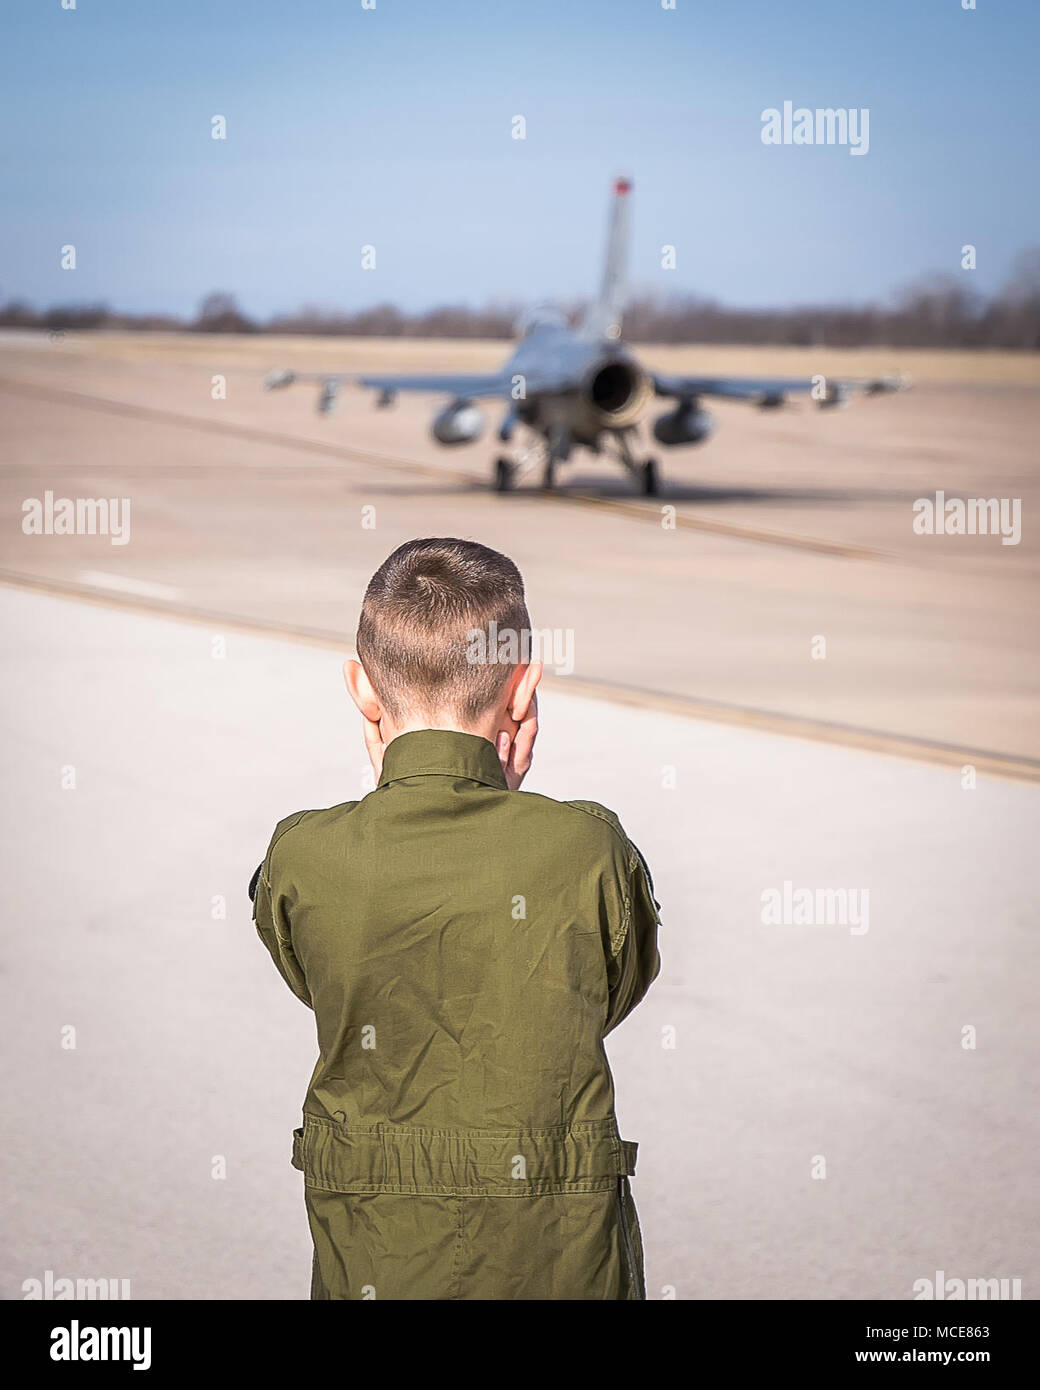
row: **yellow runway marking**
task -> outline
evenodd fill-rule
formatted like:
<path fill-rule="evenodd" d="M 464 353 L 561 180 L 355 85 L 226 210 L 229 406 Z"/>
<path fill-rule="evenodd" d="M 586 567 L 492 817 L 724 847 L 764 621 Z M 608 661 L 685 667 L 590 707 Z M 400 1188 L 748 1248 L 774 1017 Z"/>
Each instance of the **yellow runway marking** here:
<path fill-rule="evenodd" d="M 682 717 L 693 718 L 940 765 L 956 769 L 970 763 L 978 773 L 1040 784 L 1040 759 L 958 746 L 911 736 L 721 702 L 581 678 L 547 675 L 546 679 L 559 691 Z M 185 620 L 224 630 L 294 641 L 348 653 L 354 647 L 348 634 L 303 626 L 288 625 L 165 602 L 135 594 L 121 594 L 71 581 L 0 570 L 0 584 L 122 609 L 141 611 L 171 619 Z"/>
<path fill-rule="evenodd" d="M 475 474 L 352 446 L 344 446 L 263 430 L 233 422 L 217 421 L 59 388 L 50 388 L 0 377 L 0 390 L 116 415 L 228 436 L 328 457 L 342 462 L 369 463 L 393 471 L 406 472 L 467 485 L 481 491 L 482 480 Z M 676 510 L 675 529 L 720 536 L 744 542 L 756 543 L 845 558 L 876 560 L 886 558 L 881 551 L 856 545 L 777 532 L 693 516 Z M 639 503 L 571 491 L 542 492 L 535 490 L 514 493 L 518 497 L 535 497 L 558 504 L 591 507 L 659 526 L 661 522 L 660 506 L 669 504 L 666 494 L 654 503 Z M 193 465 L 210 470 L 211 465 Z"/>

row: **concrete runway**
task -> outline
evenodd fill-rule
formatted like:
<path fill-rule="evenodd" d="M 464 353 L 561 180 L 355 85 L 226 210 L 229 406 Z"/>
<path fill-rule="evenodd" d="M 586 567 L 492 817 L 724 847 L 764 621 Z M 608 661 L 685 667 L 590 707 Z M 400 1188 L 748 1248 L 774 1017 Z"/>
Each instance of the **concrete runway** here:
<path fill-rule="evenodd" d="M 623 1133 L 641 1143 L 635 1192 L 644 1228 L 650 1298 L 909 1298 L 920 1278 L 1022 1278 L 1023 1298 L 1037 1296 L 1036 847 L 1040 788 L 986 777 L 966 791 L 956 770 L 574 697 L 559 680 L 543 699 L 543 731 L 528 787 L 559 797 L 593 797 L 616 809 L 651 863 L 663 909 L 663 972 L 644 1004 L 610 1040 Z M 245 886 L 279 816 L 360 795 L 365 759 L 332 650 L 2 588 L 6 786 L 2 999 L 5 1228 L 0 1293 L 20 1299 L 23 1280 L 45 1276 L 130 1278 L 135 1298 L 306 1298 L 310 1253 L 299 1176 L 289 1165 L 290 1139 L 313 1060 L 312 1018 L 279 980 L 251 925 Z M 763 925 L 762 891 L 784 885 L 868 889 L 869 927 Z M 261 512 L 250 502 L 237 529 L 191 514 L 226 545 L 225 579 L 244 608 L 257 599 L 233 561 Z M 338 603 L 343 573 L 315 562 L 281 602 Z M 644 531 L 635 527 L 601 584 L 605 623 Z M 187 586 L 193 577 L 157 557 L 151 578 Z M 387 533 L 349 561 L 352 575 L 389 546 Z M 286 554 L 303 555 L 308 537 L 287 529 Z M 961 1047 L 964 1027 L 978 1030 L 975 1050 Z M 215 1155 L 226 1160 L 226 1179 L 211 1176 Z M 810 1176 L 817 1155 L 826 1159 L 826 1178 Z"/>
<path fill-rule="evenodd" d="M 951 766 L 996 751 L 1040 778 L 1040 542 L 1033 521 L 1040 503 L 1035 445 L 1040 377 L 1029 354 L 771 352 L 736 349 L 645 349 L 646 363 L 675 371 L 866 374 L 907 367 L 918 383 L 909 394 L 860 401 L 844 412 L 801 406 L 770 413 L 723 403 L 716 437 L 704 447 L 659 452 L 667 485 L 658 505 L 638 500 L 614 463 L 582 455 L 564 476 L 565 496 L 551 501 L 528 488 L 506 499 L 487 491 L 493 439 L 449 453 L 428 440 L 433 398 L 403 398 L 393 411 L 374 410 L 370 396 L 347 390 L 337 416 L 317 418 L 313 388 L 264 395 L 259 380 L 272 364 L 339 369 L 483 369 L 504 359 L 506 344 L 224 338 L 220 335 L 80 334 L 50 342 L 45 335 L 8 333 L 0 341 L 0 563 L 6 573 L 108 593 L 113 583 L 183 606 L 287 628 L 307 627 L 350 640 L 364 582 L 400 541 L 420 534 L 469 535 L 513 554 L 526 576 L 535 624 L 574 632 L 577 677 L 599 690 L 634 690 L 705 713 L 719 706 L 782 728 L 790 719 L 874 731 L 883 737 L 949 744 Z M 119 548 L 100 536 L 23 536 L 21 504 L 49 489 L 57 496 L 132 498 L 133 539 Z M 1020 498 L 1023 510 L 1021 543 L 1003 547 L 995 536 L 915 536 L 912 501 L 941 489 L 951 496 Z M 661 506 L 675 507 L 677 530 L 663 530 Z M 211 399 L 215 375 L 225 381 L 226 399 Z M 826 660 L 811 655 L 816 637 L 827 639 Z"/>

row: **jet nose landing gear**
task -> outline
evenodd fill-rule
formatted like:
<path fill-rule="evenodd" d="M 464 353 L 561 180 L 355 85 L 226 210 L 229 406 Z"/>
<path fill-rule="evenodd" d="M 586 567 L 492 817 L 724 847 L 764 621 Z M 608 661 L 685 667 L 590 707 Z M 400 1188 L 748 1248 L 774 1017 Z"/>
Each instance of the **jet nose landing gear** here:
<path fill-rule="evenodd" d="M 554 431 L 547 437 L 538 438 L 529 448 L 521 450 L 516 460 L 501 455 L 495 459 L 493 485 L 495 491 L 500 493 L 511 492 L 533 469 L 540 468 L 542 472 L 541 490 L 548 491 L 554 490 L 556 464 L 567 461 L 574 447 L 574 439 L 566 432 Z M 602 438 L 583 442 L 595 454 L 601 453 L 601 442 L 610 446 L 618 461 L 633 479 L 642 495 L 653 497 L 660 494 L 659 460 L 649 456 L 637 461 L 629 440 L 631 430 L 611 432 L 604 442 Z"/>
<path fill-rule="evenodd" d="M 659 483 L 658 464 L 656 458 L 648 456 L 639 464 L 633 455 L 629 440 L 629 431 L 618 431 L 615 437 L 616 446 L 619 460 L 628 473 L 635 478 L 644 496 L 656 496 L 659 492 Z"/>

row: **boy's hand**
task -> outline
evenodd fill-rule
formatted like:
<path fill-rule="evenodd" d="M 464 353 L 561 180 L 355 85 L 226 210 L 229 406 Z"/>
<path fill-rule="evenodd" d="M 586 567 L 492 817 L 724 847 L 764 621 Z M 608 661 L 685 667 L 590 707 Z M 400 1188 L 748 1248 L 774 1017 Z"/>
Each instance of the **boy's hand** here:
<path fill-rule="evenodd" d="M 383 742 L 380 723 L 362 716 L 366 749 L 372 766 L 377 785 L 381 774 L 385 746 Z"/>
<path fill-rule="evenodd" d="M 533 694 L 527 713 L 519 724 L 511 720 L 511 729 L 499 731 L 496 738 L 496 748 L 502 765 L 508 788 L 512 790 L 518 790 L 532 763 L 534 744 L 538 733 L 537 697 Z"/>

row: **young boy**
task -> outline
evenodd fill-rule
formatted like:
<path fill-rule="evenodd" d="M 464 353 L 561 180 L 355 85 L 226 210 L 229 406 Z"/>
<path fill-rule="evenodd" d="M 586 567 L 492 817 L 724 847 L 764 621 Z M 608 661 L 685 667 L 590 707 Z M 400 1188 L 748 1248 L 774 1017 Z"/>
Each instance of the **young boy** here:
<path fill-rule="evenodd" d="M 529 651 L 531 630 L 520 572 L 509 558 L 472 541 L 427 538 L 402 545 L 383 563 L 368 585 L 346 684 L 363 722 L 377 787 L 361 800 L 281 820 L 251 886 L 257 931 L 291 990 L 315 1012 L 319 1053 L 294 1140 L 293 1165 L 302 1170 L 313 1245 L 312 1299 L 413 1299 L 604 1300 L 645 1298 L 641 1237 L 629 1186 L 637 1147 L 619 1137 L 604 1037 L 636 1006 L 659 971 L 657 906 L 647 866 L 612 812 L 593 802 L 558 802 L 520 789 L 536 741 L 539 662 L 495 662 L 503 634 L 516 633 L 517 652 Z"/>

